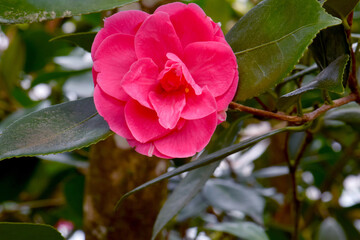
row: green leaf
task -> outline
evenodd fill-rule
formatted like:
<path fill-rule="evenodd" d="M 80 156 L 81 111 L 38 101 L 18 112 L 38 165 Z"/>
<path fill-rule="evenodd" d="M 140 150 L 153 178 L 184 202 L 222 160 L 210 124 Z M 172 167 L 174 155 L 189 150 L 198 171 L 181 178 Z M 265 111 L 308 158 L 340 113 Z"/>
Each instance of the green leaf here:
<path fill-rule="evenodd" d="M 345 55 L 350 55 L 350 47 L 346 35 L 345 30 L 343 25 L 336 26 L 330 27 L 321 31 L 316 37 L 313 42 L 309 47 L 312 53 L 314 59 L 321 70 L 325 69 L 328 65 L 339 57 Z"/>
<path fill-rule="evenodd" d="M 245 149 L 251 146 L 260 141 L 282 132 L 289 131 L 303 131 L 310 126 L 305 124 L 305 125 L 294 127 L 287 127 L 279 129 L 274 130 L 270 132 L 257 137 L 251 138 L 241 142 L 222 149 L 205 157 L 204 157 L 183 165 L 170 172 L 168 172 L 145 183 L 137 187 L 131 191 L 122 196 L 120 200 L 116 203 L 116 208 L 118 208 L 122 202 L 124 200 L 132 194 L 152 185 L 158 182 L 172 177 L 187 171 L 193 170 L 210 164 L 222 159 L 232 154 Z"/>
<path fill-rule="evenodd" d="M 216 231 L 225 232 L 240 238 L 244 240 L 267 240 L 269 239 L 265 232 L 263 228 L 256 224 L 252 222 L 240 221 L 242 222 L 227 222 L 212 224 L 206 227 L 207 229 Z"/>
<path fill-rule="evenodd" d="M 336 0 L 328 0 L 324 3 L 323 7 L 327 10 L 327 12 L 341 19 L 344 19 L 355 7 L 359 1 L 360 0 L 340 0 L 342 1 Z"/>
<path fill-rule="evenodd" d="M 70 17 L 75 15 L 86 14 L 94 12 L 98 12 L 119 7 L 128 3 L 134 2 L 134 0 L 104 0 L 100 1 L 96 0 L 89 0 L 85 1 L 81 0 L 39 0 L 35 1 L 31 0 L 14 0 L 10 1 L 2 1 L 0 11 L 0 24 L 30 23 L 59 18 Z"/>
<path fill-rule="evenodd" d="M 81 33 L 67 34 L 50 39 L 50 42 L 55 41 L 62 40 L 69 41 L 75 44 L 80 47 L 89 52 L 91 52 L 91 47 L 97 32 L 83 32 Z"/>
<path fill-rule="evenodd" d="M 344 93 L 343 81 L 343 77 L 346 66 L 349 59 L 349 55 L 344 55 L 339 57 L 317 75 L 317 76 L 313 81 L 306 85 L 280 97 L 278 104 L 279 109 L 286 109 L 290 106 L 297 101 L 300 95 L 311 90 L 321 89 L 340 94 Z"/>
<path fill-rule="evenodd" d="M 60 233 L 54 228 L 48 225 L 39 224 L 23 223 L 6 223 L 2 222 L 4 223 L 0 223 L 0 235 L 2 240 L 27 240 L 31 239 L 42 240 L 64 240 Z"/>
<path fill-rule="evenodd" d="M 260 94 L 281 81 L 290 72 L 301 57 L 311 41 L 321 29 L 334 25 L 340 24 L 341 20 L 337 19 L 326 13 L 319 3 L 315 0 L 264 0 L 255 7 L 244 16 L 238 22 L 229 32 L 226 36 L 228 42 L 236 54 L 239 67 L 239 72 L 240 86 L 237 94 L 236 99 L 242 101 Z"/>
<path fill-rule="evenodd" d="M 252 173 L 252 177 L 253 176 L 256 178 L 269 178 L 281 176 L 289 174 L 289 168 L 286 166 L 270 166 L 272 167 L 263 168 L 256 171 Z"/>
<path fill-rule="evenodd" d="M 327 112 L 324 118 L 327 121 L 339 121 L 347 124 L 351 126 L 356 130 L 360 131 L 360 107 L 356 104 L 347 104 L 347 105 L 332 110 Z"/>
<path fill-rule="evenodd" d="M 317 240 L 345 240 L 347 239 L 343 230 L 341 226 L 334 218 L 329 217 L 326 219 L 321 223 L 319 231 Z"/>
<path fill-rule="evenodd" d="M 256 221 L 263 224 L 263 214 L 265 203 L 264 198 L 256 192 L 253 188 L 249 188 L 229 180 L 215 179 L 210 179 L 206 184 L 203 190 L 203 195 L 210 204 L 212 206 L 220 209 L 226 211 L 230 211 L 237 210 L 242 212 L 251 217 Z"/>
<path fill-rule="evenodd" d="M 39 110 L 50 106 L 50 102 L 48 101 L 44 101 L 33 107 L 29 108 L 20 109 L 6 117 L 5 119 L 0 122 L 0 133 L 7 127 L 13 123 L 15 121 L 20 118 L 25 116 L 32 112 L 37 111 Z"/>
<path fill-rule="evenodd" d="M 197 169 L 189 172 L 184 179 L 180 182 L 176 188 L 170 196 L 166 201 L 157 217 L 153 230 L 152 239 L 155 239 L 158 234 L 161 230 L 183 207 L 191 201 L 200 190 L 211 176 L 222 160 L 218 160 L 218 161 Z M 234 142 L 240 129 L 242 125 L 242 121 L 235 121 L 229 129 L 223 130 L 222 134 L 221 134 L 207 146 L 203 154 L 201 154 L 201 158 L 206 156 L 215 151 L 230 145 Z"/>
<path fill-rule="evenodd" d="M 87 146 L 105 138 L 112 134 L 107 123 L 97 112 L 92 98 L 88 98 L 80 100 L 69 102 L 57 105 L 31 113 L 20 119 L 9 126 L 0 134 L 0 159 L 22 156 L 30 156 L 39 155 L 69 151 Z"/>

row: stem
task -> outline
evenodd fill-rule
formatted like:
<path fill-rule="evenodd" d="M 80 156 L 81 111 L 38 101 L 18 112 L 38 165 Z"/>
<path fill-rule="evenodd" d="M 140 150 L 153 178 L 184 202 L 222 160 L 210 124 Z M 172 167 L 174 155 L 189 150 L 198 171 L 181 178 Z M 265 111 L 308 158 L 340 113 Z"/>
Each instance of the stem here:
<path fill-rule="evenodd" d="M 330 96 L 328 91 L 326 90 L 322 90 L 322 95 L 325 102 L 325 104 L 327 104 L 331 105 L 333 102 Z"/>
<path fill-rule="evenodd" d="M 318 117 L 322 114 L 333 108 L 341 106 L 350 102 L 358 100 L 360 98 L 354 93 L 349 94 L 351 95 L 334 100 L 332 105 L 325 104 L 320 107 L 312 112 L 305 114 L 302 116 L 293 116 L 280 112 L 275 113 L 273 112 L 258 109 L 246 106 L 238 103 L 232 102 L 229 104 L 230 108 L 241 111 L 250 113 L 254 115 L 264 117 L 276 119 L 285 121 L 293 123 L 299 124 L 307 122 L 312 121 Z"/>
<path fill-rule="evenodd" d="M 292 240 L 298 240 L 299 228 L 300 217 L 301 203 L 298 197 L 297 183 L 296 174 L 300 161 L 304 153 L 306 148 L 311 141 L 312 137 L 311 133 L 307 132 L 306 131 L 306 136 L 303 142 L 302 143 L 293 163 L 292 164 L 289 156 L 288 149 L 288 148 L 290 132 L 288 132 L 286 138 L 287 138 L 286 143 L 287 144 L 286 149 L 286 158 L 289 170 L 290 177 L 291 179 L 292 189 L 292 193 L 294 212 L 294 228 L 292 236 Z"/>
<path fill-rule="evenodd" d="M 264 110 L 269 111 L 269 109 L 259 97 L 255 97 L 254 99 L 261 105 Z"/>

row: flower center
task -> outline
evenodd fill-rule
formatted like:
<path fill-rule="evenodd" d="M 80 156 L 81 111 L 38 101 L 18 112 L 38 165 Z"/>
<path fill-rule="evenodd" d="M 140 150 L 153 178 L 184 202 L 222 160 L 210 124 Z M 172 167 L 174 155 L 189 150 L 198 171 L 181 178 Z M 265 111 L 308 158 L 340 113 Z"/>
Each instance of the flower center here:
<path fill-rule="evenodd" d="M 186 81 L 183 75 L 181 65 L 178 63 L 170 63 L 169 65 L 169 60 L 164 69 L 160 74 L 159 76 L 160 82 L 161 87 L 167 92 L 178 90 L 184 87 L 186 93 L 190 90 L 186 88 L 185 89 Z"/>

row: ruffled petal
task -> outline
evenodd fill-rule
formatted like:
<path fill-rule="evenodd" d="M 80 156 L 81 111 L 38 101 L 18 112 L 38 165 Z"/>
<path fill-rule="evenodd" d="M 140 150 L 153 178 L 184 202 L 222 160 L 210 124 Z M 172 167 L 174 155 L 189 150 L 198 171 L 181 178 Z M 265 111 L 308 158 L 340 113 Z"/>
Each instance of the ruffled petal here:
<path fill-rule="evenodd" d="M 125 110 L 125 116 L 126 122 L 132 134 L 136 140 L 142 143 L 145 143 L 163 136 L 169 133 L 171 131 L 164 128 L 160 125 L 157 117 L 156 112 L 143 106 L 134 100 L 131 100 L 126 103 Z"/>
<path fill-rule="evenodd" d="M 132 139 L 133 137 L 127 126 L 124 114 L 125 102 L 120 101 L 109 96 L 101 90 L 101 89 L 97 84 L 94 91 L 94 101 L 96 108 L 98 112 L 105 120 L 109 125 L 110 129 L 117 134 L 123 137 L 128 139 Z"/>
<path fill-rule="evenodd" d="M 102 90 L 108 94 L 120 100 L 126 100 L 127 95 L 122 88 L 121 83 L 124 76 L 129 70 L 131 65 L 137 60 L 136 55 L 134 49 L 134 37 L 129 35 L 119 34 L 115 34 L 105 39 L 99 47 L 97 52 L 95 55 L 94 68 L 93 66 L 94 71 L 98 72 L 97 77 L 97 84 L 99 84 Z"/>
<path fill-rule="evenodd" d="M 217 115 L 218 114 L 214 113 L 204 118 L 195 120 L 190 120 L 186 121 L 184 125 L 180 130 L 176 130 L 170 134 L 153 142 L 157 150 L 161 153 L 174 158 L 179 158 L 193 156 L 197 152 L 201 151 L 209 142 L 214 132 L 217 125 Z"/>
<path fill-rule="evenodd" d="M 166 54 L 170 52 L 175 54 L 179 56 L 183 56 L 183 50 L 180 41 L 175 32 L 174 28 L 171 23 L 168 14 L 161 12 L 149 16 L 143 23 L 137 33 L 135 37 L 135 47 L 138 58 L 150 58 L 162 69 L 167 59 Z"/>
<path fill-rule="evenodd" d="M 217 110 L 217 107 L 215 99 L 211 94 L 207 87 L 204 87 L 204 88 L 201 95 L 197 95 L 191 92 L 189 92 L 186 96 L 186 105 L 183 110 L 181 116 L 182 118 L 191 120 L 203 118 L 209 115 Z"/>
<path fill-rule="evenodd" d="M 180 64 L 182 69 L 183 76 L 184 76 L 187 83 L 191 86 L 194 91 L 196 95 L 198 95 L 202 93 L 202 88 L 197 84 L 196 83 L 193 78 L 191 74 L 188 69 L 179 57 L 174 54 L 170 53 L 169 52 L 166 56 L 168 57 L 168 59 L 176 62 Z"/>
<path fill-rule="evenodd" d="M 135 140 L 128 140 L 129 145 L 132 147 L 134 147 L 137 152 L 144 155 L 151 157 L 154 155 L 158 157 L 167 159 L 171 159 L 172 158 L 163 154 L 162 154 L 157 150 L 152 142 L 148 143 L 141 143 Z"/>
<path fill-rule="evenodd" d="M 142 105 L 149 108 L 153 108 L 152 107 L 149 101 L 149 96 L 150 92 L 157 90 L 159 84 L 157 79 L 159 72 L 157 65 L 149 58 L 140 59 L 132 65 L 128 73 L 126 73 L 124 77 L 122 82 L 122 86 L 125 92 Z"/>
<path fill-rule="evenodd" d="M 151 92 L 149 96 L 150 101 L 156 112 L 160 123 L 164 128 L 169 129 L 174 129 L 178 122 L 180 118 L 181 113 L 186 103 L 185 97 L 185 93 L 181 91 L 174 92 L 162 92 L 164 93 Z"/>
<path fill-rule="evenodd" d="M 229 88 L 233 81 L 235 74 L 237 74 L 237 64 L 235 56 L 233 52 L 229 46 L 218 42 L 201 42 L 191 44 L 186 47 L 185 50 L 184 62 L 191 74 L 197 84 L 202 87 L 207 86 L 214 97 L 224 94 Z"/>
<path fill-rule="evenodd" d="M 154 13 L 165 12 L 170 15 L 170 19 L 183 46 L 184 47 L 193 42 L 206 41 L 212 41 L 214 38 L 214 30 L 210 19 L 206 15 L 202 9 L 197 5 L 191 3 L 187 5 L 182 3 L 173 3 L 161 6 Z"/>
<path fill-rule="evenodd" d="M 229 107 L 228 106 L 234 97 L 237 90 L 238 82 L 239 82 L 239 78 L 238 74 L 236 74 L 230 87 L 227 92 L 226 92 L 222 95 L 215 98 L 216 100 L 217 106 L 217 110 L 220 111 L 225 110 Z"/>
<path fill-rule="evenodd" d="M 142 22 L 150 15 L 142 11 L 134 10 L 126 11 L 119 12 L 109 17 L 104 20 L 104 28 L 100 30 L 96 36 L 92 45 L 91 51 L 93 58 L 97 50 L 102 41 L 107 37 L 113 34 L 120 33 L 131 35 L 135 35 Z"/>

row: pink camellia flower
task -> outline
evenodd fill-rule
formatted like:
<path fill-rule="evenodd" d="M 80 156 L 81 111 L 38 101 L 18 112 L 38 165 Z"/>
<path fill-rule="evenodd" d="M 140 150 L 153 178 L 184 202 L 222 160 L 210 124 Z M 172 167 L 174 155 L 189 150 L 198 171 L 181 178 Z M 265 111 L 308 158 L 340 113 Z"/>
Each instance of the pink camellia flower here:
<path fill-rule="evenodd" d="M 106 19 L 104 28 L 99 31 L 92 46 L 92 57 L 94 62 L 93 73 L 95 87 L 94 94 L 94 102 L 99 113 L 107 121 L 112 131 L 127 139 L 128 143 L 140 153 L 150 156 L 154 155 L 165 158 L 189 157 L 202 150 L 208 143 L 217 125 L 226 119 L 226 110 L 236 91 L 238 80 L 237 63 L 233 51 L 227 43 L 219 26 L 206 16 L 200 7 L 195 4 L 171 3 L 160 7 L 151 15 L 137 10 L 120 12 Z"/>

